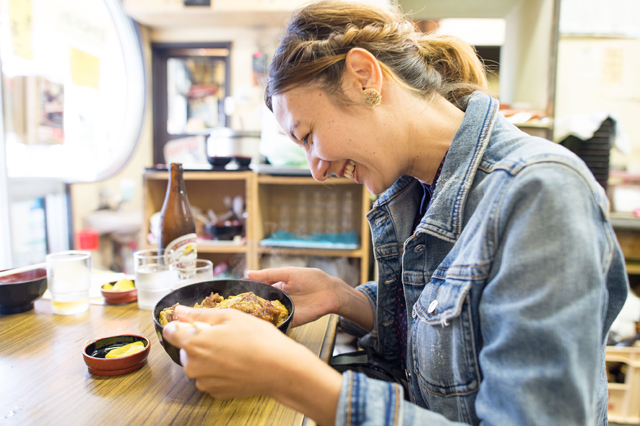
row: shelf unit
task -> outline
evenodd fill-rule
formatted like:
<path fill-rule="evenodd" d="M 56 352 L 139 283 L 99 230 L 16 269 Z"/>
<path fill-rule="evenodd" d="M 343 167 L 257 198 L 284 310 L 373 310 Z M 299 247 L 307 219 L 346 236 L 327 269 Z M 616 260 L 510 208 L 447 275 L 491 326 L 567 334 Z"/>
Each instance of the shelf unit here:
<path fill-rule="evenodd" d="M 251 270 L 260 269 L 260 257 L 278 255 L 294 255 L 332 257 L 346 257 L 359 262 L 360 282 L 366 282 L 369 277 L 370 249 L 371 245 L 369 228 L 365 216 L 371 205 L 371 197 L 365 186 L 346 179 L 330 178 L 321 183 L 310 177 L 260 175 L 251 171 L 217 172 L 200 171 L 194 172 L 184 171 L 186 189 L 190 204 L 205 211 L 211 209 L 217 213 L 225 211 L 224 197 L 240 195 L 245 199 L 248 216 L 245 225 L 245 242 L 238 244 L 226 241 L 198 242 L 199 257 L 210 259 L 215 263 L 227 261 L 241 268 Z M 327 249 L 262 247 L 259 242 L 269 236 L 274 229 L 278 214 L 278 208 L 286 198 L 294 209 L 298 200 L 291 196 L 299 194 L 301 190 L 331 192 L 343 195 L 347 192 L 351 192 L 353 199 L 353 228 L 359 235 L 359 245 L 357 249 L 347 250 Z M 149 222 L 150 216 L 161 210 L 165 195 L 168 181 L 168 172 L 158 171 L 152 171 L 144 173 L 144 196 L 143 247 L 152 248 L 145 237 L 150 233 Z M 202 235 L 202 224 L 196 221 L 197 234 Z"/>

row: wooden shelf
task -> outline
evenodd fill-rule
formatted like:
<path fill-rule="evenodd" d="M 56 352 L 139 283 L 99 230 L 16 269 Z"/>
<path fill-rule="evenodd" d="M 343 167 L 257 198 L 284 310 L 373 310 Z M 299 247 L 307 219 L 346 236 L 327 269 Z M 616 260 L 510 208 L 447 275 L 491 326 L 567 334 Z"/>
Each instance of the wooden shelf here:
<path fill-rule="evenodd" d="M 328 249 L 319 249 L 297 248 L 271 247 L 259 247 L 258 252 L 262 254 L 292 255 L 320 256 L 331 257 L 338 257 L 363 258 L 363 251 L 360 249 L 350 250 Z"/>
<path fill-rule="evenodd" d="M 217 213 L 225 210 L 224 197 L 240 195 L 244 197 L 248 216 L 245 226 L 246 242 L 240 245 L 230 243 L 210 244 L 198 242 L 198 253 L 222 259 L 238 256 L 244 256 L 244 263 L 249 270 L 260 269 L 260 258 L 269 255 L 293 255 L 331 257 L 345 257 L 359 260 L 361 282 L 368 282 L 370 239 L 370 233 L 365 216 L 369 210 L 371 202 L 370 195 L 365 186 L 344 178 L 330 178 L 323 182 L 318 182 L 308 176 L 283 176 L 259 175 L 252 171 L 224 172 L 202 171 L 185 171 L 183 174 L 190 204 L 205 211 L 210 208 Z M 279 218 L 277 209 L 284 199 L 294 210 L 299 202 L 298 196 L 300 190 L 311 193 L 320 191 L 341 200 L 346 196 L 352 201 L 352 227 L 360 236 L 360 248 L 352 250 L 269 247 L 260 247 L 258 243 L 275 230 Z M 144 219 L 143 230 L 145 236 L 149 233 L 149 219 L 151 215 L 161 210 L 165 195 L 169 174 L 165 171 L 149 171 L 144 174 Z M 341 220 L 341 216 L 336 216 L 336 221 Z"/>
<path fill-rule="evenodd" d="M 254 177 L 254 173 L 250 171 L 206 171 L 184 171 L 183 174 L 185 181 L 189 180 L 192 181 L 196 180 L 209 181 L 227 181 L 246 180 Z M 165 171 L 154 171 L 145 173 L 145 179 L 156 180 L 168 180 L 169 173 Z"/>

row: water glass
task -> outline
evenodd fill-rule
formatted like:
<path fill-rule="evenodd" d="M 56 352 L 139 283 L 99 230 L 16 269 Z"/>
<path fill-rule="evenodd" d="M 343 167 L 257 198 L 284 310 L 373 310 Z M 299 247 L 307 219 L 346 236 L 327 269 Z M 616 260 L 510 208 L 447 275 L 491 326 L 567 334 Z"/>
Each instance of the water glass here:
<path fill-rule="evenodd" d="M 171 291 L 171 275 L 165 253 L 165 249 L 149 249 L 134 252 L 135 285 L 137 289 L 138 307 L 145 310 L 152 310 L 160 299 Z"/>
<path fill-rule="evenodd" d="M 202 259 L 196 259 L 195 262 L 188 262 L 188 264 L 181 262 L 175 262 L 170 265 L 170 268 L 172 280 L 172 289 L 174 290 L 190 284 L 213 280 L 213 264 L 210 260 Z"/>
<path fill-rule="evenodd" d="M 48 254 L 46 258 L 48 289 L 51 294 L 52 310 L 53 314 L 70 315 L 86 312 L 89 308 L 89 298 L 91 282 L 91 251 L 82 251 L 73 250 Z"/>

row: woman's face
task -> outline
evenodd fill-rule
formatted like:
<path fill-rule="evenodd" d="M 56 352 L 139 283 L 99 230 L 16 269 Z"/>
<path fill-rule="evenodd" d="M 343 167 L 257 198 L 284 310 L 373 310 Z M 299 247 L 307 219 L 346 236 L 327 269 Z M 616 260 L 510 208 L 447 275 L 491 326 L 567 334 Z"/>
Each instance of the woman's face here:
<path fill-rule="evenodd" d="M 295 143 L 303 147 L 314 179 L 322 181 L 332 174 L 342 177 L 351 177 L 358 183 L 364 183 L 372 194 L 380 194 L 389 188 L 402 174 L 399 153 L 394 152 L 393 126 L 384 124 L 381 120 L 380 113 L 361 104 L 339 107 L 333 104 L 325 92 L 317 88 L 295 88 L 272 98 L 273 112 L 279 124 Z"/>

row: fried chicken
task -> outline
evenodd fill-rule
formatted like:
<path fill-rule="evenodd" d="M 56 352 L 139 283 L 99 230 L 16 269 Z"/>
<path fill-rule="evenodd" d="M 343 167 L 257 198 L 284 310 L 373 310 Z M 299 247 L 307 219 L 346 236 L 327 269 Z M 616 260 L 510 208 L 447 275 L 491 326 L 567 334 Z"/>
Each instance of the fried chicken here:
<path fill-rule="evenodd" d="M 217 293 L 213 293 L 206 297 L 200 304 L 196 303 L 194 308 L 234 309 L 239 310 L 267 321 L 277 326 L 283 323 L 289 315 L 289 313 L 285 306 L 278 300 L 269 301 L 256 295 L 252 292 L 243 293 L 235 296 L 230 296 L 226 300 Z M 159 315 L 158 321 L 163 327 L 170 322 L 178 319 L 174 317 L 174 311 L 177 303 L 170 307 L 163 309 Z"/>

